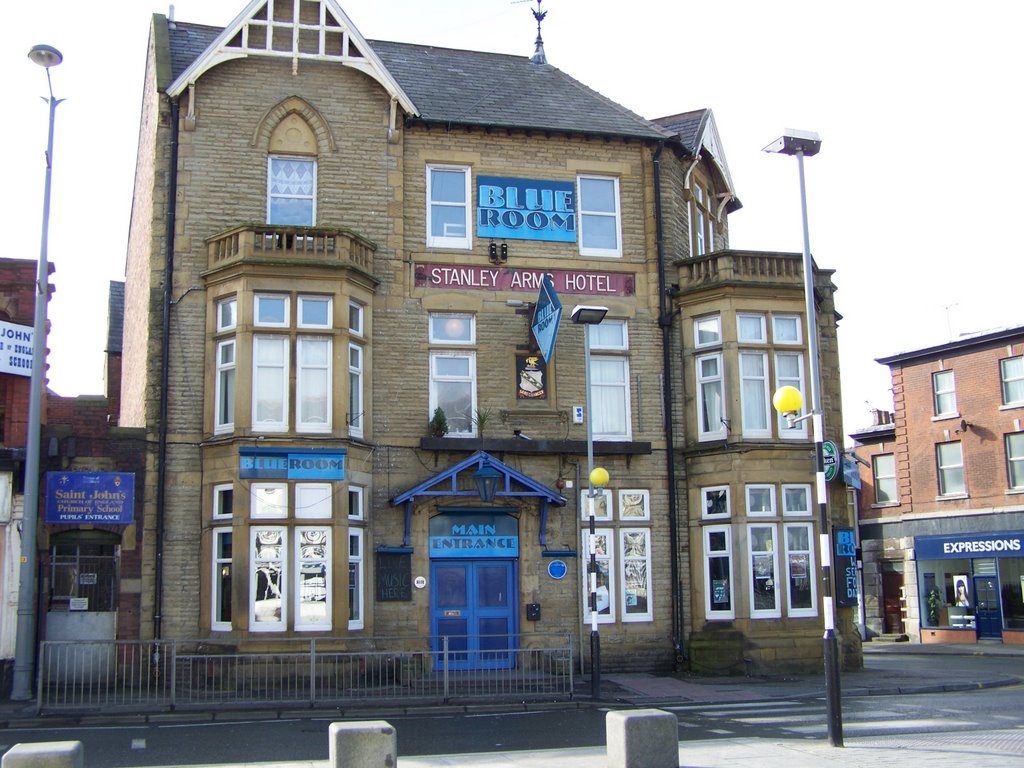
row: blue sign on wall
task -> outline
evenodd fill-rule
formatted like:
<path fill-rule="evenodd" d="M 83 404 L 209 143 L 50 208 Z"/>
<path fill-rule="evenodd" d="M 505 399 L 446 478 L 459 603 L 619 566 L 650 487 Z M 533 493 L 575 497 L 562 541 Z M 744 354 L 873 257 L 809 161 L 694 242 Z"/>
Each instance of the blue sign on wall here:
<path fill-rule="evenodd" d="M 68 472 L 48 472 L 46 478 L 46 498 L 44 518 L 46 523 L 59 524 L 91 524 L 130 525 L 134 519 L 134 473 Z"/>
<path fill-rule="evenodd" d="M 518 520 L 506 515 L 459 514 L 439 514 L 429 520 L 429 542 L 430 558 L 516 558 L 519 554 Z"/>
<path fill-rule="evenodd" d="M 330 449 L 302 448 L 244 448 L 239 450 L 239 477 L 245 479 L 275 479 L 343 481 L 345 479 L 344 468 L 346 450 Z"/>
<path fill-rule="evenodd" d="M 575 187 L 573 182 L 481 176 L 477 178 L 477 235 L 483 238 L 568 242 L 576 242 L 576 220 Z"/>
<path fill-rule="evenodd" d="M 836 602 L 839 607 L 852 607 L 858 604 L 858 572 L 856 560 L 856 536 L 853 528 L 835 528 L 835 570 Z"/>
<path fill-rule="evenodd" d="M 994 557 L 1024 557 L 1024 532 L 997 533 L 979 533 L 926 536 L 915 536 L 914 541 L 915 556 L 917 560 L 989 558 Z"/>

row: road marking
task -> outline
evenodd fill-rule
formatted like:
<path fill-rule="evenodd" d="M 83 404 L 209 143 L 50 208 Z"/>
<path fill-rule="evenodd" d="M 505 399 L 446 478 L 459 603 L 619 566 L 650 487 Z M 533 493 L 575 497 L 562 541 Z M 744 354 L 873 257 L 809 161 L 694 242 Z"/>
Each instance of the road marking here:
<path fill-rule="evenodd" d="M 146 749 L 146 739 L 142 738 L 136 738 L 131 740 L 131 750 L 142 750 Z"/>

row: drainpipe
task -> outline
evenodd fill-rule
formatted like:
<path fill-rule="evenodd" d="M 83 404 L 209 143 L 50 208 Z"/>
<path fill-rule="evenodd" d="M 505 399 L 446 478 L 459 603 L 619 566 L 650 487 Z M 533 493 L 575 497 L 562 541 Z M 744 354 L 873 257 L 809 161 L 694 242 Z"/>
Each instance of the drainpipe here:
<path fill-rule="evenodd" d="M 661 195 L 661 174 L 660 159 L 665 143 L 660 141 L 654 153 L 653 163 L 655 215 L 659 285 L 659 324 L 662 336 L 663 370 L 664 381 L 663 394 L 664 427 L 667 445 L 668 507 L 671 563 L 672 634 L 675 656 L 675 668 L 679 668 L 685 657 L 684 636 L 684 611 L 680 580 L 678 537 L 677 481 L 676 477 L 672 398 L 672 366 L 671 329 L 674 315 L 669 304 L 669 295 L 666 277 L 664 232 Z"/>
<path fill-rule="evenodd" d="M 153 626 L 154 640 L 162 639 L 162 611 L 164 524 L 165 517 L 168 395 L 171 299 L 174 265 L 177 171 L 179 136 L 179 101 L 177 97 L 170 100 L 171 136 L 167 191 L 165 267 L 163 281 L 161 361 L 159 399 L 159 425 L 155 535 L 155 562 Z"/>

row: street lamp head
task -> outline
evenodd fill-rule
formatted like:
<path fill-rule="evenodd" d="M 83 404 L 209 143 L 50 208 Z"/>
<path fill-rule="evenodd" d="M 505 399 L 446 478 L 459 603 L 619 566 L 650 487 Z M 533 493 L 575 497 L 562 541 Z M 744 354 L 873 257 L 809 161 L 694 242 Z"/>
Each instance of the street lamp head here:
<path fill-rule="evenodd" d="M 55 48 L 51 46 L 43 44 L 39 44 L 32 47 L 27 56 L 35 63 L 43 67 L 48 69 L 61 63 L 63 58 L 61 53 Z"/>
<path fill-rule="evenodd" d="M 589 479 L 591 486 L 602 487 L 606 486 L 609 481 L 609 474 L 607 470 L 601 467 L 596 467 L 589 473 Z"/>
<path fill-rule="evenodd" d="M 571 315 L 572 322 L 576 324 L 591 325 L 600 324 L 603 320 L 609 311 L 608 307 L 589 305 L 578 305 L 573 308 Z"/>
<path fill-rule="evenodd" d="M 818 134 L 814 132 L 792 129 L 787 129 L 781 137 L 764 148 L 764 152 L 792 155 L 814 156 L 820 151 L 821 140 Z"/>
<path fill-rule="evenodd" d="M 776 410 L 784 416 L 795 415 L 799 412 L 803 404 L 803 394 L 795 387 L 788 385 L 779 388 L 773 395 L 772 402 Z"/>

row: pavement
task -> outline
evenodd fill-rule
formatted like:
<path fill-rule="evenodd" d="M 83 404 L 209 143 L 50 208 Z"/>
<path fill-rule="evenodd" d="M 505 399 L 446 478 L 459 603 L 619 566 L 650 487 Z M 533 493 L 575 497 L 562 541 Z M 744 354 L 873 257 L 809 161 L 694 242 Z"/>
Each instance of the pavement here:
<path fill-rule="evenodd" d="M 680 741 L 679 766 L 686 768 L 820 768 L 824 765 L 841 767 L 904 768 L 908 762 L 927 762 L 930 766 L 1000 768 L 1024 757 L 1024 747 L 1017 731 L 1010 738 L 994 739 L 989 735 L 959 734 L 955 741 L 938 734 L 844 738 L 844 748 L 830 746 L 826 739 L 800 740 L 737 738 Z M 1024 646 L 981 643 L 974 645 L 926 645 L 907 643 L 864 643 L 864 669 L 841 672 L 842 697 L 878 696 L 967 690 L 1024 684 Z M 589 698 L 589 681 L 581 681 L 578 691 L 587 692 L 566 705 L 620 709 L 624 707 L 654 708 L 699 703 L 722 704 L 824 696 L 824 674 L 728 678 L 688 676 L 664 677 L 640 674 L 606 674 L 602 679 L 601 702 Z M 426 756 L 400 756 L 401 768 L 439 768 L 450 765 L 465 768 L 603 768 L 609 765 L 605 746 L 583 748 Z M 0 728 L 45 728 L 53 721 L 27 713 L 23 704 L 0 702 Z M 198 766 L 189 768 L 328 768 L 327 760 Z M 1016 657 L 1008 664 L 943 663 L 942 656 L 979 657 Z M 394 706 L 385 711 L 367 710 L 363 719 L 387 719 L 388 713 L 405 714 L 423 710 Z M 445 714 L 494 710 L 494 705 L 467 704 L 464 708 L 444 707 Z M 233 713 L 221 712 L 208 714 L 209 719 L 228 720 Z M 297 716 L 295 711 L 281 711 L 279 717 Z M 236 712 L 240 720 L 253 713 Z M 203 717 L 191 712 L 188 717 L 193 720 Z M 551 701 L 535 706 L 551 708 Z"/>

